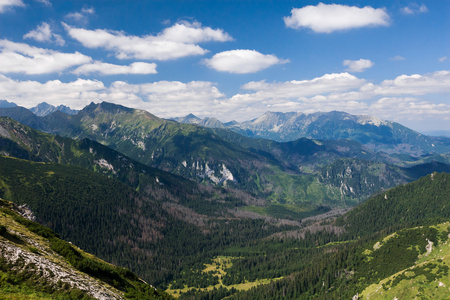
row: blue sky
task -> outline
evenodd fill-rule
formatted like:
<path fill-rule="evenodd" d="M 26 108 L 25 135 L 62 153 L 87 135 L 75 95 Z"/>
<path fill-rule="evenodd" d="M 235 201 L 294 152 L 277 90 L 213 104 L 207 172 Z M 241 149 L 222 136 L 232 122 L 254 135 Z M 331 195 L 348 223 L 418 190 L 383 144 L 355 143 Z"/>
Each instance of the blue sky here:
<path fill-rule="evenodd" d="M 357 114 L 367 114 L 399 122 L 418 131 L 450 129 L 450 0 L 420 1 L 279 1 L 259 0 L 228 1 L 188 0 L 128 1 L 0 0 L 0 98 L 30 108 L 43 101 L 55 105 L 63 104 L 79 110 L 91 102 L 107 101 L 145 110 L 164 118 L 194 114 L 200 117 L 211 116 L 223 121 L 253 119 L 269 111 L 299 111 L 307 113 L 337 110 Z"/>

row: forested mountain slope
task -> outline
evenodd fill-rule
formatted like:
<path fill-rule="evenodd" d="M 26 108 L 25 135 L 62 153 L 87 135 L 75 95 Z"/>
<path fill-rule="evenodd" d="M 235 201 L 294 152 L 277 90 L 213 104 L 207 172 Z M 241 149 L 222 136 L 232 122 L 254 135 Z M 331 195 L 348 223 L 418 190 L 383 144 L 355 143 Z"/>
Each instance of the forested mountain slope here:
<path fill-rule="evenodd" d="M 178 209 L 177 204 L 166 201 L 162 202 L 142 195 L 120 182 L 78 167 L 35 162 L 0 156 L 0 197 L 28 207 L 33 213 L 38 221 L 48 226 L 63 237 L 75 243 L 84 249 L 108 261 L 131 269 L 148 281 L 158 286 L 164 285 L 174 277 L 189 278 L 191 266 L 212 256 L 220 249 L 228 245 L 245 244 L 281 231 L 298 227 L 298 223 L 292 221 L 290 226 L 279 224 L 276 220 L 252 219 L 246 218 L 238 219 L 226 209 L 222 209 L 222 214 L 213 219 L 186 209 Z"/>
<path fill-rule="evenodd" d="M 128 269 L 120 268 L 105 262 L 81 250 L 72 244 L 60 239 L 58 235 L 48 228 L 25 218 L 20 214 L 31 216 L 26 208 L 17 206 L 10 202 L 0 199 L 0 273 L 1 277 L 0 294 L 1 299 L 156 299 L 170 299 L 167 294 L 148 285 Z"/>
<path fill-rule="evenodd" d="M 6 117 L 0 117 L 0 154 L 40 162 L 48 162 L 78 166 L 119 180 L 143 194 L 159 201 L 168 200 L 199 210 L 203 213 L 209 210 L 209 213 L 214 213 L 214 208 L 208 205 L 210 199 L 215 198 L 217 203 L 223 198 L 230 196 L 218 189 L 207 188 L 184 178 L 140 163 L 116 151 L 97 142 L 88 139 L 76 140 L 48 134 L 37 131 L 14 120 Z M 204 204 L 200 209 L 198 199 L 203 199 Z"/>

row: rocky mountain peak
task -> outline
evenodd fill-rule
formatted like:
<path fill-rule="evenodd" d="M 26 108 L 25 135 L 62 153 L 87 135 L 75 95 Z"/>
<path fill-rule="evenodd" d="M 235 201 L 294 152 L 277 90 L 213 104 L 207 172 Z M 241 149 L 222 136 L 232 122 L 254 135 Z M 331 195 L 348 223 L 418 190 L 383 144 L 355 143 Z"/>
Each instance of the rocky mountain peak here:
<path fill-rule="evenodd" d="M 62 112 L 70 115 L 74 115 L 78 113 L 78 110 L 74 110 L 69 107 L 64 105 L 60 105 L 56 107 L 52 105 L 45 102 L 41 102 L 43 103 L 40 103 L 36 106 L 30 109 L 30 111 L 34 113 L 37 116 L 45 116 L 57 111 L 61 111 Z"/>

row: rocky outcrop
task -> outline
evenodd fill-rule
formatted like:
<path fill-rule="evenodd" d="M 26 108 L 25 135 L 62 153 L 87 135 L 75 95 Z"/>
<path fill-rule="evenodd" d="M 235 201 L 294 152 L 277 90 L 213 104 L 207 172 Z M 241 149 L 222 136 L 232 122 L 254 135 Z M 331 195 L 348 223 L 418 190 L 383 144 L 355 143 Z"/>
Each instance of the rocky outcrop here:
<path fill-rule="evenodd" d="M 33 246 L 28 249 L 23 248 L 4 238 L 0 238 L 0 255 L 6 262 L 10 270 L 19 273 L 34 274 L 39 277 L 38 281 L 42 284 L 49 285 L 56 289 L 61 288 L 61 286 L 70 286 L 71 289 L 78 289 L 84 292 L 94 298 L 104 300 L 123 299 L 119 292 L 110 287 L 106 287 L 104 284 L 100 284 L 97 280 L 78 271 L 62 260 L 57 259 L 57 254 L 38 243 L 30 241 L 30 239 L 21 236 L 21 239 L 24 239 Z"/>

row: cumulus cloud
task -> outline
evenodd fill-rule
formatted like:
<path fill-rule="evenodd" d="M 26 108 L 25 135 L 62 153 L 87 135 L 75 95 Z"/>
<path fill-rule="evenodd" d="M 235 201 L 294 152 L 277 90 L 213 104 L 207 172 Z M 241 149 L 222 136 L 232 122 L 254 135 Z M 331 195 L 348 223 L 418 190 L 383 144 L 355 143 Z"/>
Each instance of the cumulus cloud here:
<path fill-rule="evenodd" d="M 73 82 L 65 83 L 58 80 L 54 80 L 43 83 L 35 81 L 24 81 L 14 80 L 0 74 L 0 98 L 12 101 L 19 105 L 30 108 L 41 102 L 46 102 L 55 106 L 64 104 L 76 109 L 80 109 L 93 101 L 98 102 L 105 90 L 105 88 L 102 82 L 93 80 L 85 80 L 79 79 Z"/>
<path fill-rule="evenodd" d="M 90 64 L 86 64 L 79 67 L 72 72 L 78 75 L 82 74 L 99 73 L 105 75 L 132 74 L 157 74 L 156 67 L 157 65 L 154 63 L 136 62 L 129 65 L 118 65 L 96 61 L 96 62 Z"/>
<path fill-rule="evenodd" d="M 374 63 L 372 61 L 365 59 L 361 59 L 353 61 L 351 60 L 344 60 L 343 65 L 348 67 L 348 69 L 346 69 L 346 71 L 354 73 L 355 72 L 362 72 L 368 69 L 369 68 L 373 67 Z"/>
<path fill-rule="evenodd" d="M 450 112 L 450 105 L 443 103 L 433 103 L 429 101 L 408 97 L 383 97 L 370 105 L 369 109 L 371 113 L 382 116 L 386 119 L 396 120 L 408 120 L 415 121 L 436 118 L 441 118 L 449 120 Z"/>
<path fill-rule="evenodd" d="M 44 101 L 54 105 L 62 104 L 79 109 L 92 102 L 106 101 L 146 110 L 160 117 L 182 116 L 193 113 L 201 117 L 212 116 L 224 121 L 234 119 L 242 121 L 257 117 L 268 111 L 300 111 L 306 113 L 336 110 L 344 111 L 354 114 L 368 114 L 400 122 L 411 120 L 441 120 L 450 119 L 450 105 L 444 101 L 432 100 L 432 94 L 450 92 L 450 71 L 440 71 L 434 73 L 418 75 L 402 75 L 390 80 L 383 81 L 379 84 L 372 83 L 348 73 L 328 74 L 316 78 L 305 80 L 268 83 L 264 81 L 250 82 L 241 87 L 244 92 L 228 97 L 218 89 L 215 83 L 204 81 L 181 82 L 177 81 L 159 81 L 150 83 L 132 84 L 122 81 L 113 82 L 110 86 L 105 86 L 101 81 L 80 79 L 66 83 L 56 80 L 45 82 L 13 80 L 0 74 L 0 99 L 6 99 L 29 108 Z"/>
<path fill-rule="evenodd" d="M 33 47 L 23 43 L 17 43 L 6 40 L 0 40 L 0 72 L 5 73 L 43 74 L 58 72 L 65 70 L 71 67 L 88 63 L 93 59 L 78 52 L 72 53 L 63 53 L 51 50 Z"/>
<path fill-rule="evenodd" d="M 36 81 L 21 81 L 12 79 L 0 74 L 0 99 L 7 99 L 19 105 L 30 108 L 41 102 L 46 102 L 55 106 L 63 104 L 76 109 L 80 109 L 92 102 L 96 103 L 106 101 L 123 105 L 134 108 L 143 109 L 162 117 L 182 116 L 187 111 L 200 115 L 210 115 L 226 96 L 218 90 L 213 82 L 194 81 L 185 83 L 177 81 L 162 81 L 140 84 L 132 84 L 122 81 L 113 82 L 108 88 L 99 80 L 88 80 L 78 79 L 74 81 L 65 83 L 58 80 L 54 80 L 43 83 Z"/>
<path fill-rule="evenodd" d="M 22 7 L 25 6 L 22 0 L 0 0 L 0 13 L 3 13 L 6 9 L 14 6 L 18 6 Z"/>
<path fill-rule="evenodd" d="M 65 42 L 61 36 L 52 32 L 52 31 L 49 24 L 45 22 L 44 22 L 36 28 L 36 29 L 29 32 L 22 37 L 25 39 L 32 39 L 41 42 L 53 42 L 61 46 L 62 46 L 66 43 Z"/>
<path fill-rule="evenodd" d="M 205 59 L 204 62 L 207 66 L 218 71 L 241 74 L 248 73 L 254 73 L 265 69 L 276 64 L 281 64 L 289 62 L 288 60 L 283 60 L 278 58 L 274 55 L 266 55 L 254 50 L 232 50 L 230 51 L 226 51 L 215 54 L 211 59 Z"/>
<path fill-rule="evenodd" d="M 329 74 L 309 80 L 274 83 L 258 82 L 250 82 L 241 88 L 248 90 L 253 90 L 253 92 L 234 95 L 223 105 L 232 114 L 234 118 L 239 119 L 233 111 L 239 112 L 241 117 L 247 114 L 246 119 L 259 116 L 266 111 L 301 111 L 307 113 L 336 110 L 344 111 L 355 114 L 370 114 L 385 118 L 399 121 L 406 120 L 407 115 L 413 118 L 425 115 L 430 118 L 435 117 L 442 118 L 449 110 L 450 105 L 416 98 L 425 95 L 450 92 L 450 71 L 440 71 L 434 73 L 419 75 L 401 75 L 392 80 L 385 80 L 378 84 L 371 83 L 347 73 L 335 74 Z"/>
<path fill-rule="evenodd" d="M 322 33 L 330 33 L 335 31 L 339 31 L 370 26 L 389 26 L 390 18 L 385 9 L 381 8 L 376 9 L 369 6 L 361 8 L 353 6 L 349 6 L 336 4 L 326 4 L 320 3 L 316 6 L 309 5 L 304 7 L 292 9 L 291 16 L 284 17 L 285 26 L 296 29 L 303 28 L 309 28 L 315 32 Z"/>
<path fill-rule="evenodd" d="M 213 29 L 209 27 L 203 27 L 199 22 L 179 22 L 168 28 L 167 28 L 157 35 L 149 35 L 140 37 L 128 35 L 123 32 L 102 29 L 90 30 L 72 27 L 63 23 L 69 35 L 81 43 L 88 48 L 101 48 L 115 52 L 116 57 L 120 59 L 129 59 L 133 58 L 138 59 L 170 60 L 193 55 L 204 55 L 207 51 L 199 46 L 198 43 L 212 41 L 216 41 L 223 42 L 232 40 L 231 36 L 220 29 Z"/>
<path fill-rule="evenodd" d="M 450 92 L 450 71 L 442 70 L 444 71 L 439 71 L 422 75 L 418 74 L 408 75 L 401 75 L 392 80 L 383 80 L 380 85 L 367 88 L 368 91 L 372 91 L 378 95 L 398 95 L 402 94 L 411 95 L 422 95 L 432 93 Z"/>
<path fill-rule="evenodd" d="M 336 73 L 332 74 L 328 74 L 309 80 L 296 81 L 296 80 L 278 83 L 268 83 L 264 81 L 254 82 L 250 82 L 242 86 L 243 89 L 255 91 L 259 97 L 297 98 L 320 94 L 325 94 L 333 92 L 343 91 L 360 87 L 365 83 L 365 80 L 356 77 L 348 73 Z"/>
<path fill-rule="evenodd" d="M 412 3 L 406 7 L 401 8 L 401 12 L 407 15 L 413 15 L 417 14 L 424 13 L 428 12 L 428 9 L 425 4 L 419 5 L 416 3 Z"/>

